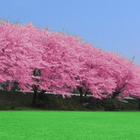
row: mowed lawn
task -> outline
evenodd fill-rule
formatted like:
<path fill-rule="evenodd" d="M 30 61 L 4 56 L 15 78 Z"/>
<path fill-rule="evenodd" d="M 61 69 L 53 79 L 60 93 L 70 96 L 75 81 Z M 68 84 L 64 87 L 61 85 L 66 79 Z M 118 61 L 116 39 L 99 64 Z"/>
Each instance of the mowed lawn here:
<path fill-rule="evenodd" d="M 0 140 L 109 140 L 140 140 L 140 112 L 100 112 L 66 111 L 0 111 Z"/>

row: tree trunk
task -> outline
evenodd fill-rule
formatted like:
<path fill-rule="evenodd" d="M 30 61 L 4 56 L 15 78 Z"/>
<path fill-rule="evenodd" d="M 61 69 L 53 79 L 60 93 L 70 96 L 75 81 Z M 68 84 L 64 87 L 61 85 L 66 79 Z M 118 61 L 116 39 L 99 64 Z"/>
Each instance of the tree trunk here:
<path fill-rule="evenodd" d="M 88 90 L 85 91 L 85 96 L 87 96 L 90 92 L 89 88 Z"/>
<path fill-rule="evenodd" d="M 113 92 L 112 99 L 114 99 L 121 93 L 118 92 Z"/>
<path fill-rule="evenodd" d="M 83 100 L 83 96 L 82 87 L 78 87 L 78 88 L 80 95 L 80 102 L 81 104 Z"/>
<path fill-rule="evenodd" d="M 113 92 L 112 98 L 115 99 L 118 95 L 119 97 L 119 93 L 120 94 L 122 89 L 128 84 L 126 82 L 123 86 L 122 84 L 122 87 L 118 90 L 115 92 Z"/>
<path fill-rule="evenodd" d="M 44 108 L 45 104 L 44 105 L 44 100 L 45 96 L 44 95 L 46 91 L 47 90 L 41 90 L 41 91 L 37 96 L 37 102 L 36 103 L 37 107 L 42 108 Z"/>
<path fill-rule="evenodd" d="M 32 107 L 35 107 L 35 103 L 37 95 L 37 86 L 34 85 L 33 88 L 34 93 L 32 103 Z"/>
<path fill-rule="evenodd" d="M 45 92 L 47 91 L 45 90 L 41 90 L 40 94 L 38 95 L 39 99 L 43 101 Z"/>
<path fill-rule="evenodd" d="M 88 92 L 87 93 L 86 91 L 85 96 L 87 96 Z"/>

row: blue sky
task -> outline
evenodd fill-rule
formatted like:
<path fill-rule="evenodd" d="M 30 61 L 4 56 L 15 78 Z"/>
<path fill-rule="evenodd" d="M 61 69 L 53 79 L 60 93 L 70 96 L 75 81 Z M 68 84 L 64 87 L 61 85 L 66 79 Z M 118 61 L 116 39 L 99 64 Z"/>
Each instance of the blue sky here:
<path fill-rule="evenodd" d="M 111 51 L 116 52 L 114 53 L 119 53 L 126 58 L 131 59 L 135 56 L 135 63 L 140 65 L 140 0 L 1 0 L 0 5 L 0 18 L 5 20 L 9 19 L 10 22 L 14 22 L 18 21 L 20 25 L 21 24 L 25 24 L 30 22 L 42 29 L 48 26 L 55 31 L 62 31 L 64 27 L 65 33 L 79 35 L 80 37 L 85 39 L 86 42 L 89 42 L 98 47 L 104 50 Z"/>

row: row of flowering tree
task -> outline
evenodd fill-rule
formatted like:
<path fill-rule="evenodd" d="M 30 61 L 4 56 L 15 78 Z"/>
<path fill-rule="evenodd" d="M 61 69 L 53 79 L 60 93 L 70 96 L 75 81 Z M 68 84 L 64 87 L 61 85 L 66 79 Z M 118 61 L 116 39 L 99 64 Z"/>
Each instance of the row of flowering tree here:
<path fill-rule="evenodd" d="M 45 29 L 41 30 L 31 24 L 22 25 L 14 24 L 9 23 L 2 20 L 0 22 L 0 65 L 1 63 L 0 72 L 0 82 L 4 82 L 8 80 L 10 83 L 8 89 L 9 91 L 16 80 L 19 84 L 19 88 L 24 90 L 23 91 L 27 91 L 34 90 L 34 101 L 38 90 L 40 90 L 43 94 L 45 91 L 49 92 L 53 92 L 57 94 L 62 94 L 63 97 L 67 96 L 70 97 L 72 92 L 77 88 L 82 96 L 82 90 L 85 90 L 88 95 L 89 91 L 95 98 L 100 98 L 100 99 L 109 97 L 116 98 L 121 98 L 131 96 L 139 98 L 140 94 L 140 67 L 123 57 L 112 52 L 108 52 L 92 46 L 92 44 L 86 43 L 82 43 L 83 39 L 70 35 L 66 35 L 64 32 L 60 33 L 54 32 L 50 32 L 49 29 Z"/>

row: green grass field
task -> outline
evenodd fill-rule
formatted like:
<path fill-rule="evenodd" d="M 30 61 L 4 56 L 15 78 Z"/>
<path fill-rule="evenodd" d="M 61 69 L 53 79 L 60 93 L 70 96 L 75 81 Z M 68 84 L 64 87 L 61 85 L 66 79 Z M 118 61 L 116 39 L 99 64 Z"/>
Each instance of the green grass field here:
<path fill-rule="evenodd" d="M 140 140 L 140 112 L 100 112 L 68 111 L 1 111 L 0 114 L 0 140 Z"/>

